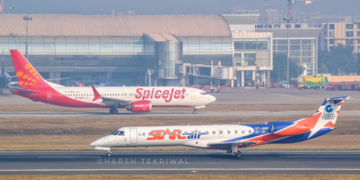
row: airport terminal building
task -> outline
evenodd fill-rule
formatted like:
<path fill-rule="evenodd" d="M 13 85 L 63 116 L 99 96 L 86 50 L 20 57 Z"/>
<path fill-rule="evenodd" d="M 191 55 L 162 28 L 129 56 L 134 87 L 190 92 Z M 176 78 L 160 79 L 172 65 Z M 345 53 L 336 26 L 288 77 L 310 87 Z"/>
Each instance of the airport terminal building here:
<path fill-rule="evenodd" d="M 26 47 L 28 43 L 28 59 L 34 65 L 44 78 L 55 79 L 56 84 L 65 82 L 59 79 L 71 77 L 86 80 L 96 77 L 115 80 L 128 85 L 199 85 L 204 84 L 208 85 L 211 79 L 216 82 L 233 86 L 244 87 L 247 80 L 257 81 L 262 84 L 270 81 L 270 72 L 273 68 L 272 62 L 273 44 L 272 32 L 248 32 L 232 31 L 228 17 L 219 15 L 62 15 L 40 14 L 26 15 L 32 18 L 28 23 L 28 37 L 26 23 L 23 19 L 24 14 L 0 14 L 0 50 L 4 49 L 5 55 L 7 72 L 14 74 L 14 70 L 8 49 L 18 49 L 26 56 Z M 241 18 L 247 26 L 255 27 L 257 16 Z"/>

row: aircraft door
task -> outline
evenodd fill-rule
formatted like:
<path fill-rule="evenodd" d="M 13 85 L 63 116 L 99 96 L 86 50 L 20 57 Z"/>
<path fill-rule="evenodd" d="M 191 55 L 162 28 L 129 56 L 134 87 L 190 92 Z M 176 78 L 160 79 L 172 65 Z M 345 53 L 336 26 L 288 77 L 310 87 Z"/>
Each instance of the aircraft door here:
<path fill-rule="evenodd" d="M 195 100 L 195 93 L 196 92 L 192 91 L 191 90 L 190 95 L 191 100 Z"/>
<path fill-rule="evenodd" d="M 137 136 L 138 138 L 137 133 L 137 129 L 135 128 L 130 128 L 130 138 L 131 144 L 136 144 L 137 142 Z"/>

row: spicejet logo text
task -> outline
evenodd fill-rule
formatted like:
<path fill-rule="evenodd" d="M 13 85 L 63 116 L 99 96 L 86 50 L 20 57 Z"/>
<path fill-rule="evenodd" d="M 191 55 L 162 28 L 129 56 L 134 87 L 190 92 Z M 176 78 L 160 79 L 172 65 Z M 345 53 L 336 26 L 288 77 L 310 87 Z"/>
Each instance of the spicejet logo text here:
<path fill-rule="evenodd" d="M 147 99 L 153 99 L 153 98 L 157 99 L 161 98 L 165 99 L 165 102 L 172 102 L 170 101 L 174 98 L 177 99 L 181 98 L 184 99 L 185 97 L 185 93 L 186 91 L 184 87 L 182 90 L 174 90 L 174 88 L 173 88 L 170 90 L 163 90 L 165 91 L 159 90 L 155 90 L 155 88 L 152 88 L 152 90 L 145 90 L 142 88 L 138 88 L 136 91 L 136 93 L 135 98 L 138 99 L 146 100 Z"/>

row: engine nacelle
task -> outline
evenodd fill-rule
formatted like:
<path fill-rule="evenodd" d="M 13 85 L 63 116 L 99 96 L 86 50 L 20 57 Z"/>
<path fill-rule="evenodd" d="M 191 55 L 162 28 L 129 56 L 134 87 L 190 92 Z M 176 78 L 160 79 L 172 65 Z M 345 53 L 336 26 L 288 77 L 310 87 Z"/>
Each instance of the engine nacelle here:
<path fill-rule="evenodd" d="M 303 124 L 299 124 L 288 122 L 274 122 L 270 123 L 267 123 L 272 125 L 271 130 L 272 133 L 277 135 L 284 136 L 290 136 L 304 133 L 310 131 L 310 127 Z"/>
<path fill-rule="evenodd" d="M 149 101 L 144 100 L 142 101 L 137 101 L 133 102 L 126 108 L 128 111 L 137 112 L 150 112 L 152 108 L 152 103 Z"/>

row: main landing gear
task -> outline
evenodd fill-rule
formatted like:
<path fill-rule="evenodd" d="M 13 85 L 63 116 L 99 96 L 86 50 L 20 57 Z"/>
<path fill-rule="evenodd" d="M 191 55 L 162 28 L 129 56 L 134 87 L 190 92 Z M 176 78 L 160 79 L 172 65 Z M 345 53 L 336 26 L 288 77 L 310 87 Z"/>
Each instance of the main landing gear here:
<path fill-rule="evenodd" d="M 197 114 L 197 109 L 194 108 L 193 113 L 193 114 Z"/>
<path fill-rule="evenodd" d="M 232 144 L 231 147 L 231 151 L 229 150 L 226 152 L 232 152 L 232 155 L 238 157 L 236 158 L 240 158 L 242 155 L 242 154 L 238 149 L 238 144 Z"/>
<path fill-rule="evenodd" d="M 236 152 L 238 153 L 234 152 L 233 151 L 232 155 L 238 157 L 236 158 L 240 158 L 242 155 L 243 154 L 239 151 Z"/>
<path fill-rule="evenodd" d="M 117 108 L 111 108 L 109 111 L 110 114 L 118 114 L 118 112 Z"/>

